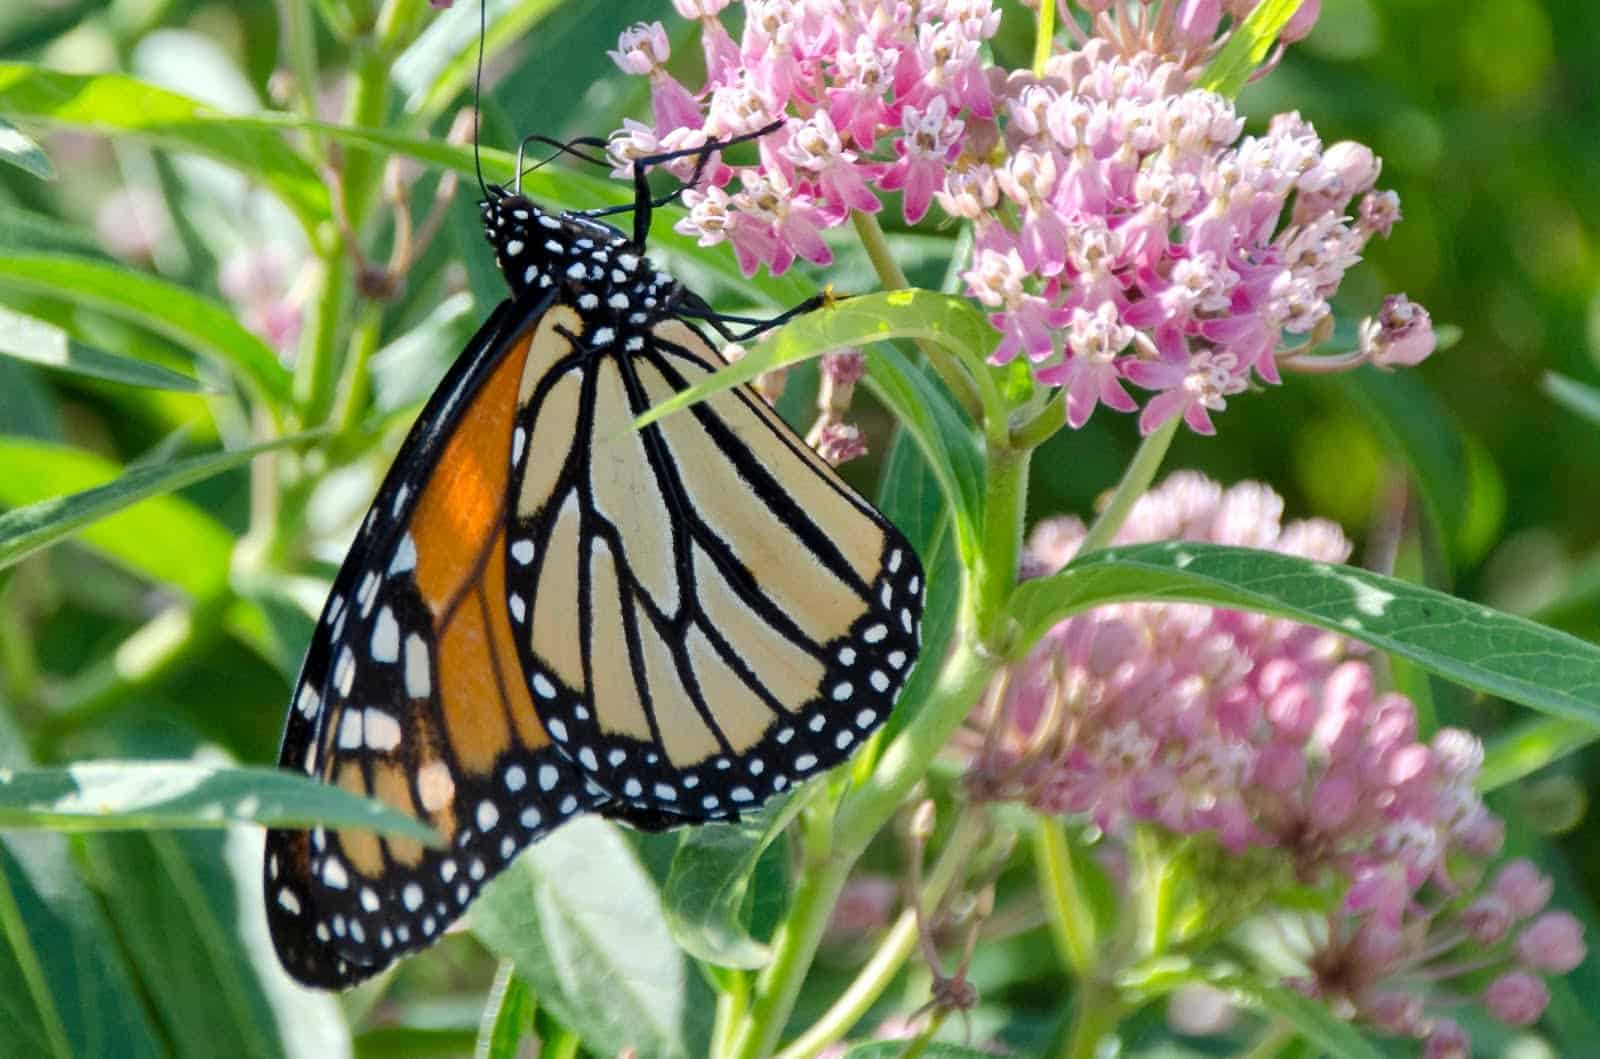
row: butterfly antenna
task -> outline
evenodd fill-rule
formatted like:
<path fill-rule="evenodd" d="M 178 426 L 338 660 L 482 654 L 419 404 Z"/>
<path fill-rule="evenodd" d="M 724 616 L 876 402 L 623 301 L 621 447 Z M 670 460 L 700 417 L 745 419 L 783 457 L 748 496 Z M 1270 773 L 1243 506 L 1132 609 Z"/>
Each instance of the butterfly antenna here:
<path fill-rule="evenodd" d="M 480 29 L 474 86 L 474 135 L 473 139 L 474 157 L 477 178 L 483 195 L 486 200 L 490 197 L 482 172 L 480 147 L 482 119 L 482 84 L 487 23 L 487 0 L 480 0 Z"/>

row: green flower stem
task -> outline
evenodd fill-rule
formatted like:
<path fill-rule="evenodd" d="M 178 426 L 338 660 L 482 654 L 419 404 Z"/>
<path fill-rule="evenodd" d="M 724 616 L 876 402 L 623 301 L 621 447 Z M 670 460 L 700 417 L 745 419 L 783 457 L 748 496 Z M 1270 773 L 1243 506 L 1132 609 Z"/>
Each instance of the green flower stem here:
<path fill-rule="evenodd" d="M 1077 554 L 1082 555 L 1107 547 L 1123 524 L 1135 503 L 1149 488 L 1157 473 L 1181 422 L 1181 417 L 1174 417 L 1143 439 L 1109 503 L 1097 518 L 1080 545 Z"/>
<path fill-rule="evenodd" d="M 350 353 L 338 390 L 339 396 L 339 407 L 337 415 L 337 429 L 341 435 L 347 437 L 361 428 L 366 409 L 370 378 L 370 359 L 380 345 L 384 310 L 378 302 L 369 302 L 363 308 L 355 325 L 349 345 Z"/>
<path fill-rule="evenodd" d="M 1039 409 L 1012 430 L 1010 440 L 1013 447 L 1027 449 L 1037 448 L 1066 425 L 1066 409 L 1064 392 L 1058 392 L 1047 400 Z"/>
<path fill-rule="evenodd" d="M 891 290 L 909 289 L 910 283 L 890 250 L 884 234 L 874 215 L 852 210 L 852 223 L 884 288 Z M 918 347 L 954 397 L 975 421 L 984 419 L 985 403 L 974 382 L 958 363 L 954 362 L 947 352 L 932 343 L 918 342 Z"/>
<path fill-rule="evenodd" d="M 748 1002 L 748 978 L 743 971 L 702 964 L 717 996 L 716 1007 L 711 1038 L 711 1054 L 715 1057 L 725 1057 L 731 1054 L 735 1034 Z"/>
<path fill-rule="evenodd" d="M 977 635 L 979 648 L 996 658 L 1006 658 L 1016 645 L 1015 623 L 1010 619 L 1007 610 L 1017 579 L 1025 520 L 1030 451 L 990 445 L 987 462 L 987 494 L 984 501 L 978 569 L 972 601 L 973 609 L 972 627 Z"/>
<path fill-rule="evenodd" d="M 1034 53 L 1031 66 L 1032 73 L 1037 78 L 1044 78 L 1046 65 L 1052 50 L 1054 36 L 1056 7 L 1055 2 L 1040 2 L 1038 13 Z"/>
<path fill-rule="evenodd" d="M 320 253 L 320 260 L 311 266 L 319 270 L 316 296 L 311 300 L 309 315 L 295 367 L 294 396 L 301 410 L 301 425 L 307 428 L 324 424 L 332 407 L 338 370 L 339 339 L 351 297 L 350 268 L 346 258 L 346 244 L 343 236 L 329 224 L 330 233 Z"/>
<path fill-rule="evenodd" d="M 1032 837 L 1035 860 L 1040 878 L 1040 888 L 1045 898 L 1052 935 L 1064 963 L 1081 982 L 1094 972 L 1097 948 L 1097 929 L 1092 912 L 1078 882 L 1072 861 L 1072 851 L 1062 821 L 1039 813 L 1035 818 Z"/>
<path fill-rule="evenodd" d="M 908 909 L 901 914 L 853 981 L 821 1017 L 779 1054 L 777 1059 L 811 1059 L 829 1045 L 845 1035 L 883 994 L 901 968 L 917 949 L 918 933 L 915 911 Z M 986 814 L 969 809 L 961 814 L 925 883 L 921 897 L 925 907 L 932 907 L 942 899 L 965 869 L 974 850 L 987 835 L 989 822 Z"/>
<path fill-rule="evenodd" d="M 1100 1043 L 1109 1034 L 1113 1032 L 1124 1014 L 1124 1006 L 1110 986 L 1090 980 L 1082 980 L 1075 999 L 1071 1032 L 1063 1050 L 1059 1054 L 1059 1059 L 1094 1059 L 1101 1054 Z"/>

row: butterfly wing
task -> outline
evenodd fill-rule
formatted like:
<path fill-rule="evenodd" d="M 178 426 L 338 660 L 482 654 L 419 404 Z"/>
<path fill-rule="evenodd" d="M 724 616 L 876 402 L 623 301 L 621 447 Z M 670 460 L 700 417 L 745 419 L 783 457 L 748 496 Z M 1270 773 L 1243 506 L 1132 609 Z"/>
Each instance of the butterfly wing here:
<path fill-rule="evenodd" d="M 293 697 L 279 764 L 383 801 L 432 825 L 447 845 L 440 849 L 360 830 L 269 830 L 266 843 L 265 894 L 271 935 L 283 964 L 298 980 L 322 987 L 345 987 L 377 972 L 401 954 L 430 944 L 516 852 L 573 814 L 608 800 L 555 748 L 530 701 L 507 608 L 505 546 L 515 413 L 526 388 L 549 371 L 559 350 L 534 340 L 555 296 L 528 307 L 504 302 L 468 346 L 419 418 L 378 494 L 321 615 Z"/>
<path fill-rule="evenodd" d="M 632 349 L 585 349 L 585 316 L 574 308 L 557 308 L 540 325 L 571 351 L 528 395 L 518 411 L 514 488 L 506 562 L 509 605 L 534 705 L 559 749 L 614 800 L 600 811 L 649 828 L 733 816 L 843 760 L 886 719 L 918 648 L 924 579 L 916 555 L 899 533 L 786 427 L 753 391 L 742 386 L 635 433 L 631 419 L 725 363 L 699 332 L 680 320 L 663 316 Z"/>

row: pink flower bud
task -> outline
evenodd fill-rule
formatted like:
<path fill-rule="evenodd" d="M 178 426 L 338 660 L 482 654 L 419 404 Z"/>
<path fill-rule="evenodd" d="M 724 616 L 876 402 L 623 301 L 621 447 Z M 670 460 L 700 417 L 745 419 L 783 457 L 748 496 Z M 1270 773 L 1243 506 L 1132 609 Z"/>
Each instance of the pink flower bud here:
<path fill-rule="evenodd" d="M 1363 197 L 1358 210 L 1359 218 L 1359 228 L 1363 231 L 1380 235 L 1387 239 L 1393 226 L 1401 220 L 1400 200 L 1397 192 L 1391 191 L 1370 191 Z"/>
<path fill-rule="evenodd" d="M 1480 805 L 1464 823 L 1457 828 L 1455 835 L 1464 850 L 1476 857 L 1487 859 L 1497 854 L 1504 843 L 1505 833 L 1505 823 Z"/>
<path fill-rule="evenodd" d="M 1550 900 L 1553 890 L 1553 882 L 1538 869 L 1532 862 L 1525 859 L 1517 859 L 1507 864 L 1498 872 L 1492 887 L 1493 893 L 1505 901 L 1518 919 L 1526 919 L 1543 910 Z"/>
<path fill-rule="evenodd" d="M 1436 1020 L 1428 1034 L 1423 1053 L 1423 1059 L 1471 1059 L 1471 1039 L 1468 1033 L 1454 1021 L 1446 1018 Z"/>
<path fill-rule="evenodd" d="M 1354 141 L 1342 141 L 1332 145 L 1324 151 L 1322 165 L 1336 173 L 1344 202 L 1371 189 L 1381 172 L 1381 162 L 1371 148 Z"/>
<path fill-rule="evenodd" d="M 1549 1001 L 1548 988 L 1540 977 L 1524 971 L 1511 971 L 1498 978 L 1486 989 L 1483 1000 L 1493 1016 L 1512 1026 L 1525 1026 L 1534 1023 L 1542 1014 Z"/>
<path fill-rule="evenodd" d="M 1199 48 L 1210 43 L 1215 36 L 1222 13 L 1220 0 L 1183 0 L 1178 12 L 1175 28 L 1177 41 L 1188 47 Z"/>
<path fill-rule="evenodd" d="M 1290 44 L 1302 39 L 1310 33 L 1320 14 L 1321 0 L 1301 0 L 1300 6 L 1280 33 L 1279 38 L 1284 44 Z"/>
<path fill-rule="evenodd" d="M 1327 776 L 1318 784 L 1312 796 L 1310 816 L 1313 824 L 1320 831 L 1335 831 L 1344 825 L 1353 815 L 1359 799 L 1360 791 L 1353 777 L 1342 775 Z"/>
<path fill-rule="evenodd" d="M 1388 295 L 1378 318 L 1363 321 L 1360 327 L 1360 345 L 1362 353 L 1376 366 L 1386 368 L 1398 365 L 1415 366 L 1434 352 L 1436 341 L 1430 315 L 1424 307 L 1412 302 L 1404 294 Z"/>
<path fill-rule="evenodd" d="M 429 0 L 430 6 L 438 10 L 444 10 L 449 8 L 453 5 L 453 0 Z"/>
<path fill-rule="evenodd" d="M 1542 915 L 1520 934 L 1515 945 L 1517 956 L 1523 965 L 1531 969 L 1553 974 L 1565 974 L 1583 962 L 1586 954 L 1581 921 L 1567 911 L 1552 911 Z"/>
<path fill-rule="evenodd" d="M 678 14 L 685 19 L 695 20 L 714 17 L 727 7 L 730 0 L 673 0 L 673 5 Z"/>
<path fill-rule="evenodd" d="M 1424 1023 L 1424 1007 L 1421 999 L 1414 995 L 1396 990 L 1377 990 L 1362 998 L 1363 1013 L 1370 1021 L 1389 1034 L 1410 1037 L 1416 1036 Z"/>
<path fill-rule="evenodd" d="M 852 424 L 840 423 L 830 423 L 823 427 L 820 437 L 815 447 L 820 456 L 831 465 L 836 466 L 866 454 L 867 448 L 865 437 L 857 427 Z"/>
<path fill-rule="evenodd" d="M 1513 914 L 1509 905 L 1501 898 L 1491 895 L 1477 899 L 1462 912 L 1461 925 L 1475 940 L 1484 945 L 1492 945 L 1501 940 L 1509 930 L 1513 921 Z"/>
<path fill-rule="evenodd" d="M 821 370 L 836 386 L 856 384 L 864 374 L 865 366 L 864 355 L 858 350 L 844 350 L 823 355 L 821 359 Z"/>

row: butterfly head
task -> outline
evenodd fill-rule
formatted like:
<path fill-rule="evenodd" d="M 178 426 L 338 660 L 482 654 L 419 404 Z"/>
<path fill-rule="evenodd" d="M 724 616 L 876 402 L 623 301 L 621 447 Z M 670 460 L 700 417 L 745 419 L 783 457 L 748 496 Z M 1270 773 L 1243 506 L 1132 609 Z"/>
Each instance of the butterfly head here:
<path fill-rule="evenodd" d="M 553 213 L 543 209 L 523 195 L 495 187 L 481 206 L 485 233 L 495 251 L 497 263 L 515 295 L 563 286 L 600 290 L 622 281 L 617 262 L 642 262 L 643 256 L 624 233 L 610 225 L 578 213 Z"/>

